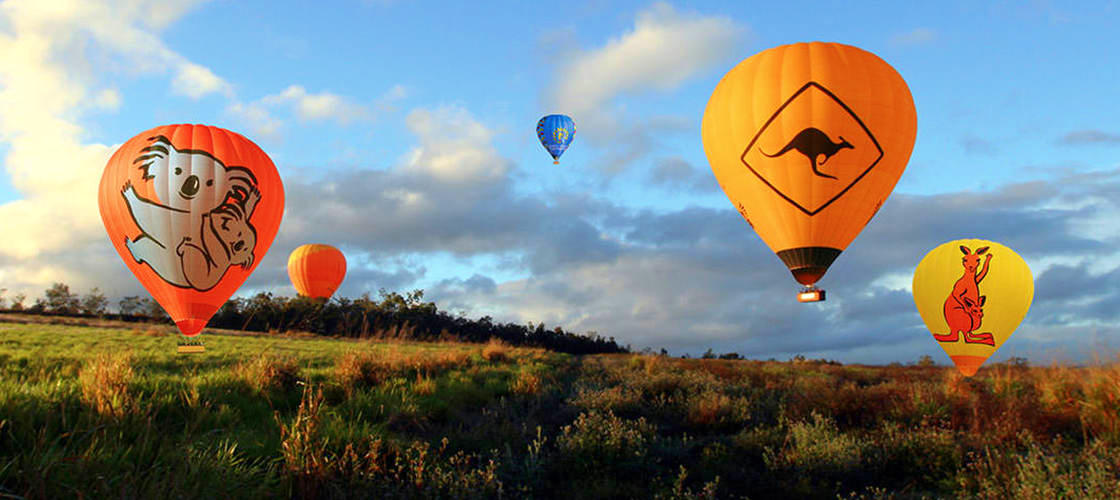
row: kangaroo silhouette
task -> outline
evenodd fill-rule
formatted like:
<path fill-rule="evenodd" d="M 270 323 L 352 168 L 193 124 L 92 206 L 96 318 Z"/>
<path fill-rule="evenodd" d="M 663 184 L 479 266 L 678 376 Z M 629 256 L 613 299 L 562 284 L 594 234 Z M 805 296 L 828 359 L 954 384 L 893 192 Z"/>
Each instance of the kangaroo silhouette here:
<path fill-rule="evenodd" d="M 994 346 L 994 340 L 991 332 L 973 333 L 980 327 L 983 316 L 982 308 L 986 301 L 986 296 L 979 295 L 978 285 L 987 275 L 993 254 L 986 254 L 983 267 L 977 275 L 980 258 L 990 247 L 981 247 L 973 254 L 969 248 L 962 245 L 960 248 L 963 254 L 962 261 L 964 272 L 955 284 L 953 289 L 944 304 L 943 314 L 950 330 L 948 334 L 934 334 L 935 339 L 941 342 L 956 342 L 963 332 L 965 343 L 976 343 Z"/>
<path fill-rule="evenodd" d="M 763 155 L 772 158 L 782 156 L 793 148 L 809 159 L 813 173 L 818 176 L 836 179 L 837 177 L 821 172 L 818 167 L 823 165 L 842 148 L 854 149 L 852 145 L 839 135 L 840 143 L 834 143 L 827 134 L 816 128 L 810 127 L 804 129 L 795 136 L 788 144 L 775 154 L 768 154 L 760 150 Z M 817 157 L 824 154 L 824 159 L 818 164 Z"/>

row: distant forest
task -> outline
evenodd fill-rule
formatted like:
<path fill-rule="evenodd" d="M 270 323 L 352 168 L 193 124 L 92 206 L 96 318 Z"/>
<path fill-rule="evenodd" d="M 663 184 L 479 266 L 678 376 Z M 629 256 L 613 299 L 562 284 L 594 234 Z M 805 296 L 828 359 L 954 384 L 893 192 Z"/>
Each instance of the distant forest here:
<path fill-rule="evenodd" d="M 558 326 L 548 330 L 543 323 L 524 325 L 494 322 L 490 315 L 474 320 L 440 311 L 434 303 L 424 301 L 422 289 L 403 294 L 381 290 L 376 300 L 367 293 L 356 299 L 335 297 L 328 300 L 297 297 L 274 296 L 270 293 L 260 293 L 249 298 L 234 298 L 226 302 L 208 323 L 208 327 L 263 332 L 307 332 L 321 335 L 360 338 L 392 338 L 417 341 L 456 340 L 467 342 L 486 342 L 492 339 L 499 339 L 512 345 L 536 347 L 573 354 L 616 353 L 630 352 L 629 346 L 620 346 L 613 337 L 603 337 L 594 332 L 579 334 L 566 331 Z M 110 313 L 110 302 L 97 287 L 84 295 L 74 294 L 66 284 L 56 283 L 30 305 L 26 305 L 27 298 L 23 293 L 5 297 L 6 289 L 0 288 L 0 311 L 155 322 L 171 324 L 171 320 L 161 306 L 150 298 L 124 297 L 117 304 L 116 313 Z"/>

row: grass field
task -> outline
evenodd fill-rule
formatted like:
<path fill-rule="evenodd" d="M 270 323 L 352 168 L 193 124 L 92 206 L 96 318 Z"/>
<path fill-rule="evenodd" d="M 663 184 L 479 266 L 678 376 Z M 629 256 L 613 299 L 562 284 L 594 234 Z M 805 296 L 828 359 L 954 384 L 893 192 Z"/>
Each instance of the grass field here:
<path fill-rule="evenodd" d="M 205 354 L 176 355 L 177 336 L 162 327 L 0 323 L 0 498 L 249 498 L 272 497 L 333 498 L 960 498 L 1120 498 L 1120 364 L 1086 367 L 988 367 L 969 380 L 944 367 L 871 367 L 802 363 L 680 359 L 635 355 L 574 356 L 501 345 L 393 343 L 289 336 L 204 335 Z"/>

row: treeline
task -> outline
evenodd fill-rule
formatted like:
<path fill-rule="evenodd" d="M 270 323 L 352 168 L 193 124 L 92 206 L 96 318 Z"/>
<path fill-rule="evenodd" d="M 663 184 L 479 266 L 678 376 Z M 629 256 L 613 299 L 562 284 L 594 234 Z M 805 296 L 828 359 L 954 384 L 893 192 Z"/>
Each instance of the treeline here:
<path fill-rule="evenodd" d="M 454 339 L 466 342 L 485 342 L 495 338 L 517 346 L 540 347 L 561 352 L 580 354 L 629 352 L 629 347 L 619 345 L 613 337 L 607 338 L 592 332 L 581 334 L 566 331 L 558 326 L 548 330 L 543 323 L 526 325 L 494 322 L 490 315 L 474 320 L 440 311 L 434 303 L 424 301 L 422 289 L 403 294 L 381 290 L 376 300 L 367 293 L 356 299 L 337 297 L 327 300 L 298 297 L 275 296 L 270 293 L 260 293 L 249 298 L 234 298 L 226 302 L 208 323 L 209 327 L 264 332 L 300 331 L 323 335 L 359 338 L 392 338 L 423 341 Z M 25 306 L 26 297 L 21 294 L 5 301 L 0 288 L 0 309 L 30 313 L 105 317 L 129 321 L 142 320 L 170 323 L 170 319 L 159 304 L 149 298 L 125 297 L 118 302 L 118 314 L 109 314 L 109 300 L 96 287 L 83 296 L 71 292 L 67 285 L 57 282 L 30 306 Z"/>

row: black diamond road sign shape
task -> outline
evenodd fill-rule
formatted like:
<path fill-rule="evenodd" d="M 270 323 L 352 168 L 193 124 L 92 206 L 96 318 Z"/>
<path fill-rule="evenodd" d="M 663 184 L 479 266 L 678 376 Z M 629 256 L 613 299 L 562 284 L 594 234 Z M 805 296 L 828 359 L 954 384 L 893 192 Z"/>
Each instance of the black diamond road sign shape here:
<path fill-rule="evenodd" d="M 780 106 L 758 131 L 744 150 L 741 160 L 745 166 L 776 193 L 810 217 L 815 215 L 845 194 L 878 164 L 884 153 L 878 141 L 862 121 L 847 105 L 828 89 L 816 82 L 809 81 Z M 838 105 L 851 119 L 846 128 L 854 145 L 840 137 L 840 142 L 832 142 L 833 131 L 821 131 L 810 122 L 797 126 L 802 131 L 795 137 L 786 137 L 777 129 L 767 134 L 768 129 L 789 107 L 808 106 L 815 100 L 820 106 L 821 100 L 819 96 L 825 97 L 827 105 Z M 812 168 L 815 174 L 809 192 L 823 193 L 827 198 L 822 202 L 813 203 L 805 194 L 797 195 L 789 185 L 779 186 L 786 177 L 776 174 L 784 168 Z M 767 153 L 756 146 L 762 136 L 780 137 L 786 146 L 776 153 Z M 832 170 L 835 176 L 818 169 L 833 155 L 844 155 L 848 163 Z M 774 159 L 788 152 L 801 152 L 801 163 L 791 164 L 789 159 L 780 164 Z M 807 144 L 812 147 L 799 147 L 795 151 L 791 151 L 798 142 L 803 146 Z M 861 138 L 850 134 L 862 130 Z M 825 158 L 819 166 L 817 162 L 822 154 Z M 817 151 L 822 145 L 827 151 Z M 797 161 L 797 154 L 792 154 L 793 159 Z M 847 151 L 859 151 L 855 155 Z M 834 167 L 835 161 L 828 166 Z"/>

